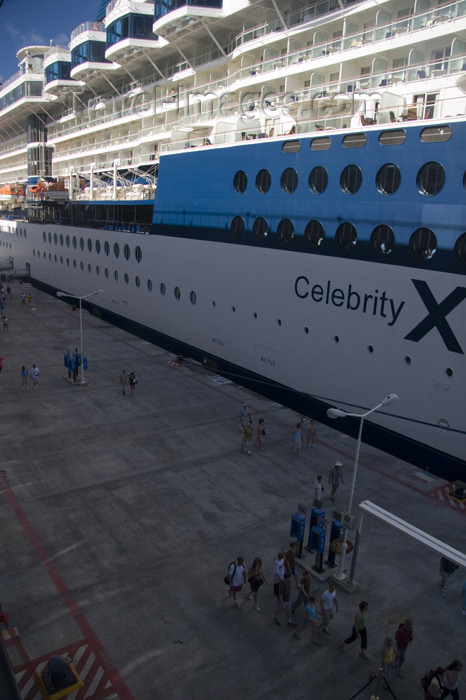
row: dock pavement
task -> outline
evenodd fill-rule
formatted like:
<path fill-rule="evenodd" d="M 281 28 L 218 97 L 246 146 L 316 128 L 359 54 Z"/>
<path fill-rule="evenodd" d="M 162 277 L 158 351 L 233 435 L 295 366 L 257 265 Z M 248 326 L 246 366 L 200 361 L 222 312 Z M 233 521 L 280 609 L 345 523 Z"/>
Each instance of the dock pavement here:
<path fill-rule="evenodd" d="M 389 690 L 379 688 L 378 697 L 411 700 L 424 697 L 419 681 L 426 669 L 466 658 L 466 617 L 461 614 L 460 591 L 466 572 L 460 568 L 450 578 L 445 598 L 440 594 L 439 554 L 378 520 L 365 516 L 355 577 L 360 587 L 356 594 L 338 590 L 339 611 L 332 622 L 330 635 L 319 634 L 320 646 L 313 645 L 308 629 L 296 640 L 282 615 L 281 626 L 274 624 L 273 568 L 277 552 L 289 546 L 291 516 L 300 504 L 311 510 L 315 476 L 324 475 L 323 508 L 330 523 L 334 511 L 344 511 L 348 502 L 356 440 L 318 423 L 316 446 L 297 456 L 290 453 L 297 414 L 214 374 L 188 359 L 181 363 L 168 352 L 83 311 L 83 343 L 88 360 L 85 385 L 69 383 L 63 357 L 79 345 L 79 313 L 63 301 L 16 280 L 10 284 L 14 296 L 6 301 L 9 329 L 0 328 L 0 355 L 4 361 L 0 384 L 0 601 L 32 664 L 29 669 L 3 634 L 23 700 L 40 699 L 30 669 L 40 674 L 51 655 L 70 655 L 86 687 L 68 697 L 131 700 L 305 699 L 344 700 L 374 696 L 375 680 L 359 693 L 379 667 L 382 643 L 407 616 L 413 620 L 415 638 L 408 650 L 402 679 L 393 670 Z M 364 444 L 361 449 L 354 504 L 368 500 L 463 552 L 466 540 L 466 507 L 448 498 L 447 482 Z M 228 564 L 241 554 L 248 565 L 260 555 L 268 583 L 259 590 L 260 613 L 248 598 L 248 585 L 240 595 L 240 608 L 234 608 L 223 580 Z M 264 451 L 241 452 L 238 413 L 246 402 L 255 424 L 260 416 L 266 421 Z M 367 600 L 368 660 L 360 659 L 357 641 L 342 653 L 340 643 L 349 636 L 359 600 Z M 331 504 L 326 476 L 336 460 L 342 460 L 344 481 Z M 20 367 L 36 363 L 40 371 L 38 389 L 22 387 Z M 119 375 L 123 369 L 136 372 L 135 397 L 120 393 Z M 329 582 L 312 575 L 311 592 L 319 598 Z M 297 571 L 314 566 L 316 556 L 305 549 Z M 21 304 L 21 292 L 32 293 L 32 306 Z M 302 606 L 295 616 L 300 625 L 303 614 Z M 465 672 L 459 692 L 465 693 Z"/>

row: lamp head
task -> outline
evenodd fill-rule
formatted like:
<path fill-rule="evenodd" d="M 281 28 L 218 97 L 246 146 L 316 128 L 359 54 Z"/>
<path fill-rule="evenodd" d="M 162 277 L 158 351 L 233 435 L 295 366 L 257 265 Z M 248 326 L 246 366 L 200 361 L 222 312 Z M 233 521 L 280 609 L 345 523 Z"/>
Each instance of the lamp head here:
<path fill-rule="evenodd" d="M 398 400 L 399 400 L 399 396 L 396 394 L 393 393 L 388 395 L 382 400 L 381 404 L 385 406 Z"/>
<path fill-rule="evenodd" d="M 340 409 L 334 407 L 327 409 L 327 416 L 330 418 L 334 419 L 342 417 L 344 417 L 348 414 L 346 412 Z"/>

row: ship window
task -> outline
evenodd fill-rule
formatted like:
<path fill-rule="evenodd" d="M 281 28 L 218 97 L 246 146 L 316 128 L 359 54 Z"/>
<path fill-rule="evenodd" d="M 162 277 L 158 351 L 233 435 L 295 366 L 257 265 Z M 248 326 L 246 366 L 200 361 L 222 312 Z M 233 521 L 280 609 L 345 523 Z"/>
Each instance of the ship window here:
<path fill-rule="evenodd" d="M 285 193 L 290 194 L 294 192 L 297 186 L 298 182 L 298 176 L 296 170 L 293 168 L 287 168 L 282 173 L 280 182 L 282 188 Z"/>
<path fill-rule="evenodd" d="M 118 271 L 115 270 L 114 273 L 114 279 L 117 283 L 118 282 L 119 274 L 118 276 Z"/>
<path fill-rule="evenodd" d="M 82 272 L 84 269 L 84 264 L 82 260 L 80 263 L 80 268 Z"/>
<path fill-rule="evenodd" d="M 289 244 L 292 240 L 294 236 L 294 227 L 292 221 L 286 218 L 280 221 L 277 228 L 277 233 L 282 243 Z"/>
<path fill-rule="evenodd" d="M 360 168 L 356 165 L 352 164 L 345 167 L 341 174 L 340 179 L 340 185 L 343 191 L 351 195 L 356 193 L 360 189 L 362 181 L 362 174 Z"/>
<path fill-rule="evenodd" d="M 306 241 L 310 247 L 314 248 L 319 247 L 322 243 L 324 239 L 324 230 L 321 222 L 317 220 L 314 220 L 309 222 L 306 226 L 304 234 Z"/>
<path fill-rule="evenodd" d="M 76 265 L 76 261 L 74 258 L 73 263 L 73 268 L 76 268 L 77 264 Z"/>
<path fill-rule="evenodd" d="M 138 263 L 141 262 L 142 258 L 142 250 L 140 246 L 136 246 L 135 251 L 135 256 L 136 260 Z"/>
<path fill-rule="evenodd" d="M 163 295 L 165 295 L 166 291 L 166 285 L 162 282 L 160 285 L 160 293 Z"/>
<path fill-rule="evenodd" d="M 177 285 L 174 289 L 174 295 L 177 300 L 179 300 L 181 296 L 181 292 L 179 287 Z"/>
<path fill-rule="evenodd" d="M 57 256 L 55 253 L 54 257 L 54 261 L 56 264 L 57 260 Z"/>
<path fill-rule="evenodd" d="M 97 276 L 101 275 L 100 274 L 100 267 L 97 265 L 96 264 L 95 271 Z"/>
<path fill-rule="evenodd" d="M 89 252 L 92 252 L 92 241 L 89 237 L 87 240 L 87 247 Z"/>
<path fill-rule="evenodd" d="M 63 256 L 60 256 L 60 263 L 63 264 Z"/>
<path fill-rule="evenodd" d="M 455 253 L 459 260 L 462 264 L 466 264 L 466 233 L 463 233 L 458 239 L 455 245 Z"/>
<path fill-rule="evenodd" d="M 59 239 L 60 245 L 63 246 L 64 240 L 63 234 L 60 234 Z"/>
<path fill-rule="evenodd" d="M 77 247 L 77 240 L 76 236 L 73 236 L 72 241 L 73 248 L 76 249 Z"/>
<path fill-rule="evenodd" d="M 401 182 L 401 172 L 397 165 L 391 163 L 387 163 L 382 166 L 377 173 L 376 178 L 376 184 L 379 191 L 380 192 L 385 195 L 391 195 L 398 190 Z"/>
<path fill-rule="evenodd" d="M 244 232 L 245 226 L 243 218 L 240 216 L 235 216 L 232 221 L 231 224 L 231 230 L 235 237 L 240 238 L 243 232 Z"/>
<path fill-rule="evenodd" d="M 49 261 L 53 260 L 52 259 L 51 253 L 49 253 L 48 258 L 49 256 Z M 45 253 L 44 256 L 45 258 Z M 82 266 L 82 263 L 81 264 Z"/>
<path fill-rule="evenodd" d="M 366 135 L 363 133 L 358 133 L 354 134 L 345 135 L 342 141 L 343 148 L 360 148 L 366 145 L 367 139 Z"/>
<path fill-rule="evenodd" d="M 126 260 L 129 260 L 130 256 L 130 248 L 128 244 L 125 244 L 124 247 L 124 256 Z"/>
<path fill-rule="evenodd" d="M 139 276 L 136 276 L 135 279 L 135 284 L 138 289 L 140 286 L 140 280 Z"/>
<path fill-rule="evenodd" d="M 149 279 L 147 281 L 147 287 L 148 291 L 152 291 L 153 287 L 152 281 L 153 280 Z"/>
<path fill-rule="evenodd" d="M 105 268 L 104 273 L 106 278 L 109 278 L 109 272 L 108 268 Z"/>
<path fill-rule="evenodd" d="M 395 242 L 393 230 L 387 224 L 380 224 L 372 232 L 370 240 L 373 250 L 380 255 L 387 255 L 391 253 L 394 247 Z"/>
<path fill-rule="evenodd" d="M 196 291 L 191 291 L 189 296 L 191 304 L 194 305 L 197 303 L 197 296 L 195 292 Z"/>
<path fill-rule="evenodd" d="M 119 256 L 120 251 L 119 244 L 117 243 L 115 243 L 113 248 L 115 257 L 118 258 Z"/>
<path fill-rule="evenodd" d="M 325 190 L 328 184 L 328 174 L 326 170 L 323 166 L 316 166 L 311 172 L 309 176 L 309 182 L 308 180 L 309 188 L 316 194 L 322 194 Z"/>
<path fill-rule="evenodd" d="M 55 232 L 53 237 L 54 241 L 54 244 L 57 245 L 58 239 L 58 237 L 56 233 Z"/>
<path fill-rule="evenodd" d="M 47 236 L 45 231 L 43 231 L 43 241 L 46 242 Z"/>
<path fill-rule="evenodd" d="M 451 136 L 451 127 L 447 125 L 442 125 L 444 126 L 428 127 L 422 130 L 420 136 L 422 142 L 425 143 L 440 142 L 444 142 L 449 140 Z"/>
<path fill-rule="evenodd" d="M 437 246 L 437 240 L 435 234 L 430 228 L 423 227 L 416 230 L 412 235 L 410 239 L 409 245 L 412 252 L 416 258 L 423 261 L 431 259 L 436 252 Z"/>
<path fill-rule="evenodd" d="M 271 176 L 270 172 L 266 169 L 262 169 L 257 173 L 255 184 L 258 191 L 262 194 L 267 193 L 270 188 L 271 184 Z"/>
<path fill-rule="evenodd" d="M 433 196 L 439 193 L 443 188 L 445 181 L 445 172 L 443 167 L 440 163 L 434 162 L 429 162 L 420 169 L 417 176 L 417 183 L 420 193 L 429 196 Z"/>
<path fill-rule="evenodd" d="M 336 234 L 336 238 L 338 246 L 344 250 L 349 251 L 353 249 L 357 242 L 357 233 L 354 225 L 349 222 L 343 222 L 337 229 Z"/>
<path fill-rule="evenodd" d="M 68 258 L 66 258 L 66 263 L 69 268 L 70 265 L 70 259 Z"/>
<path fill-rule="evenodd" d="M 107 256 L 109 255 L 110 251 L 110 246 L 108 241 L 105 241 L 104 244 L 104 251 Z"/>
<path fill-rule="evenodd" d="M 403 130 L 391 130 L 383 132 L 379 135 L 379 144 L 383 146 L 401 145 L 405 142 L 406 138 L 406 132 Z"/>
<path fill-rule="evenodd" d="M 129 276 L 126 272 L 124 275 L 124 280 L 125 284 L 129 284 Z"/>
<path fill-rule="evenodd" d="M 68 235 L 66 235 L 66 245 L 69 249 L 70 245 L 70 236 Z"/>
<path fill-rule="evenodd" d="M 88 273 L 91 274 L 92 272 L 92 268 L 90 262 L 88 265 Z"/>
<path fill-rule="evenodd" d="M 100 254 L 101 248 L 100 240 L 97 239 L 95 242 L 95 251 L 99 254 Z"/>
<path fill-rule="evenodd" d="M 48 234 L 48 240 L 50 244 L 52 241 L 52 236 L 50 232 Z"/>
<path fill-rule="evenodd" d="M 83 237 L 80 237 L 79 243 L 81 251 L 82 250 L 84 250 L 84 241 Z"/>
<path fill-rule="evenodd" d="M 262 217 L 258 217 L 253 224 L 253 233 L 255 237 L 259 242 L 263 242 L 267 238 L 268 232 L 268 225 L 266 220 Z"/>
<path fill-rule="evenodd" d="M 290 141 L 287 141 L 282 144 L 282 149 L 283 153 L 296 153 L 300 151 L 301 147 L 301 142 L 298 140 L 294 140 Z"/>
<path fill-rule="evenodd" d="M 247 174 L 241 170 L 236 172 L 234 176 L 233 183 L 234 188 L 238 193 L 242 194 L 246 190 L 247 184 Z"/>
<path fill-rule="evenodd" d="M 310 141 L 310 146 L 311 150 L 316 151 L 324 151 L 330 149 L 332 143 L 331 138 L 326 136 L 327 137 L 321 137 L 315 138 Z"/>

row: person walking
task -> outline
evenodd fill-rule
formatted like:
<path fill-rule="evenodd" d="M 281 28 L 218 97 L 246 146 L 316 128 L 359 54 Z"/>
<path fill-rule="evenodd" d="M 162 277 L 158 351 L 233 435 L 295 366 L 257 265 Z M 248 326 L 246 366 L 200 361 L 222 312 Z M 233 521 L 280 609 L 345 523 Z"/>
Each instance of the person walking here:
<path fill-rule="evenodd" d="M 407 618 L 404 622 L 399 625 L 395 634 L 395 645 L 396 649 L 395 660 L 395 665 L 398 670 L 397 675 L 402 678 L 404 677 L 401 669 L 404 662 L 406 653 L 409 643 L 413 641 L 414 635 L 412 623 L 411 619 Z"/>
<path fill-rule="evenodd" d="M 319 501 L 322 501 L 324 488 L 322 475 L 318 475 L 314 484 L 314 498 Z"/>
<path fill-rule="evenodd" d="M 39 369 L 36 364 L 33 364 L 29 372 L 29 374 L 32 380 L 33 385 L 33 389 L 36 390 L 38 387 L 39 373 Z"/>
<path fill-rule="evenodd" d="M 455 660 L 447 666 L 442 676 L 443 685 L 444 687 L 442 695 L 440 696 L 441 700 L 451 695 L 454 700 L 459 700 L 459 694 L 458 687 L 460 679 L 460 672 L 462 669 L 462 665 L 459 660 Z"/>
<path fill-rule="evenodd" d="M 314 596 L 310 596 L 306 604 L 305 609 L 305 617 L 302 625 L 296 629 L 292 636 L 296 639 L 301 639 L 300 634 L 305 628 L 310 627 L 314 644 L 320 646 L 321 642 L 317 638 L 317 631 L 316 608 L 316 600 Z"/>
<path fill-rule="evenodd" d="M 7 316 L 5 315 L 3 315 L 3 331 L 9 333 L 9 321 Z"/>
<path fill-rule="evenodd" d="M 306 438 L 306 448 L 312 447 L 316 447 L 315 441 L 316 435 L 316 428 L 314 420 L 310 420 L 308 427 L 307 425 Z"/>
<path fill-rule="evenodd" d="M 32 293 L 29 292 L 27 296 L 28 306 L 32 306 L 32 302 L 33 296 L 32 298 Z"/>
<path fill-rule="evenodd" d="M 341 650 L 345 652 L 345 645 L 348 645 L 352 643 L 359 637 L 361 646 L 360 657 L 366 659 L 368 658 L 366 654 L 367 644 L 366 618 L 368 606 L 367 601 L 361 601 L 358 606 L 358 611 L 357 611 L 352 629 L 352 634 L 345 640 L 341 646 Z"/>
<path fill-rule="evenodd" d="M 246 567 L 242 556 L 238 556 L 235 563 L 230 564 L 228 571 L 228 575 L 230 579 L 230 590 L 232 594 L 234 603 L 234 607 L 239 608 L 239 603 L 237 599 L 237 595 L 242 589 L 242 585 L 246 583 Z"/>
<path fill-rule="evenodd" d="M 277 555 L 274 568 L 274 573 L 273 582 L 274 586 L 273 591 L 277 599 L 276 612 L 275 611 L 274 622 L 278 625 L 280 625 L 280 621 L 277 615 L 277 611 L 283 610 L 283 598 L 281 584 L 283 583 L 285 574 L 284 553 L 280 551 Z"/>
<path fill-rule="evenodd" d="M 328 634 L 331 633 L 329 628 L 330 620 L 333 619 L 333 606 L 338 613 L 338 602 L 336 594 L 335 584 L 331 583 L 328 588 L 322 595 L 320 602 L 322 618 L 322 630 Z"/>
<path fill-rule="evenodd" d="M 252 420 L 248 410 L 248 407 L 246 403 L 244 403 L 241 408 L 239 414 L 240 427 L 244 431 L 245 428 L 251 424 L 252 424 Z"/>
<path fill-rule="evenodd" d="M 292 606 L 293 615 L 303 602 L 306 603 L 309 596 L 310 590 L 310 581 L 311 583 L 310 572 L 304 568 L 302 575 L 299 588 L 298 595 Z"/>
<path fill-rule="evenodd" d="M 22 385 L 25 390 L 28 391 L 28 378 L 29 372 L 28 374 L 28 370 L 23 364 L 21 371 Z"/>
<path fill-rule="evenodd" d="M 137 383 L 136 377 L 134 372 L 131 372 L 129 376 L 128 382 L 130 389 L 130 394 L 134 399 L 135 393 L 135 387 Z"/>
<path fill-rule="evenodd" d="M 296 572 L 296 549 L 297 545 L 296 541 L 291 541 L 288 549 L 285 555 L 285 568 L 289 569 L 295 581 L 297 587 L 299 587 Z"/>
<path fill-rule="evenodd" d="M 119 379 L 120 387 L 120 392 L 124 395 L 126 395 L 126 389 L 128 382 L 128 376 L 127 371 L 123 369 L 121 372 Z"/>
<path fill-rule="evenodd" d="M 21 302 L 23 306 L 25 305 L 26 301 L 26 296 L 24 292 L 22 293 L 21 294 Z"/>
<path fill-rule="evenodd" d="M 252 454 L 249 444 L 253 436 L 253 430 L 250 424 L 247 424 L 243 431 L 241 446 L 241 450 L 246 453 L 250 455 Z"/>
<path fill-rule="evenodd" d="M 291 448 L 290 447 L 290 451 L 298 456 L 300 455 L 301 449 L 301 422 L 298 422 L 296 425 L 293 444 Z"/>
<path fill-rule="evenodd" d="M 260 557 L 256 557 L 253 562 L 253 563 L 248 572 L 248 581 L 250 585 L 250 591 L 249 599 L 253 599 L 255 604 L 255 608 L 258 613 L 261 610 L 258 603 L 258 593 L 260 588 L 264 583 L 268 584 L 262 570 L 262 561 Z"/>
<path fill-rule="evenodd" d="M 263 450 L 263 438 L 265 435 L 265 423 L 263 417 L 258 420 L 256 431 L 256 440 L 255 445 L 261 450 Z"/>
<path fill-rule="evenodd" d="M 341 461 L 336 461 L 333 467 L 329 472 L 328 478 L 328 482 L 331 487 L 331 492 L 330 499 L 335 502 L 335 494 L 337 490 L 340 483 L 344 483 L 343 479 L 342 470 L 342 466 L 343 466 Z"/>
<path fill-rule="evenodd" d="M 393 661 L 394 650 L 393 641 L 391 637 L 386 637 L 383 644 L 381 652 L 381 666 L 383 670 L 384 688 L 388 688 L 388 682 Z"/>

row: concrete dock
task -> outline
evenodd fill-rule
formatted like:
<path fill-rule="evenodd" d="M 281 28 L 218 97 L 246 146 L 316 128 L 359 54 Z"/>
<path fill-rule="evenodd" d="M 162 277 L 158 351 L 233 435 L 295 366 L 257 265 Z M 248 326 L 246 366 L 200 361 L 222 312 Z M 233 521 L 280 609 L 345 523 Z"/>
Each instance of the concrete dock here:
<path fill-rule="evenodd" d="M 295 456 L 290 451 L 297 414 L 189 362 L 177 363 L 174 356 L 83 311 L 83 345 L 89 361 L 85 385 L 70 383 L 62 360 L 65 352 L 79 345 L 79 313 L 60 300 L 14 280 L 12 300 L 7 299 L 8 332 L 0 327 L 0 355 L 4 361 L 0 384 L 0 602 L 38 674 L 52 655 L 68 654 L 86 686 L 69 697 L 130 700 L 307 699 L 350 700 L 379 668 L 383 641 L 407 617 L 413 618 L 415 639 L 408 650 L 402 679 L 393 671 L 389 682 L 394 695 L 380 687 L 378 697 L 405 700 L 423 698 L 419 680 L 427 668 L 466 659 L 466 616 L 462 615 L 461 589 L 466 573 L 461 567 L 450 578 L 445 598 L 440 594 L 439 554 L 373 518 L 365 516 L 355 579 L 361 587 L 356 594 L 338 590 L 339 612 L 331 624 L 332 635 L 320 634 L 321 646 L 313 645 L 308 629 L 296 640 L 282 615 L 280 627 L 274 624 L 273 568 L 277 552 L 289 547 L 290 519 L 300 503 L 311 511 L 315 476 L 324 474 L 326 520 L 347 507 L 356 440 L 317 424 L 317 445 Z M 369 500 L 464 553 L 466 538 L 466 507 L 448 496 L 447 482 L 364 444 L 361 450 L 354 505 Z M 223 580 L 228 564 L 241 554 L 248 565 L 259 555 L 269 584 L 259 590 L 260 613 L 248 599 L 249 585 L 240 594 L 240 609 L 234 608 Z M 242 403 L 247 402 L 254 424 L 263 416 L 266 427 L 264 451 L 241 452 L 238 414 Z M 340 644 L 350 633 L 359 600 L 368 600 L 368 660 L 360 659 L 357 641 L 342 653 Z M 37 700 L 41 697 L 28 670 L 3 632 L 23 700 Z M 326 476 L 337 458 L 343 462 L 344 481 L 331 504 Z M 40 371 L 38 389 L 21 387 L 21 367 L 36 363 Z M 138 380 L 134 397 L 120 393 L 120 370 L 134 371 Z M 319 598 L 329 582 L 313 575 L 310 591 Z M 316 556 L 306 551 L 297 568 L 311 568 Z M 375 693 L 375 680 L 357 697 L 366 699 Z M 33 294 L 32 306 L 21 304 L 21 292 Z M 300 624 L 304 613 L 301 607 L 295 621 Z M 466 684 L 464 672 L 460 696 Z"/>

